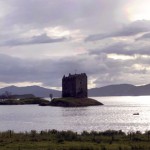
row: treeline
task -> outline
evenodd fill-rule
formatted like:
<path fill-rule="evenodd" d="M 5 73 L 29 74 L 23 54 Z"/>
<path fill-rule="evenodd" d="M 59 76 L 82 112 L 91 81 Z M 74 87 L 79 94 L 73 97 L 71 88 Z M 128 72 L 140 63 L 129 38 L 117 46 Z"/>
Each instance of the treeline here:
<path fill-rule="evenodd" d="M 41 98 L 40 97 L 36 97 L 32 94 L 15 95 L 12 95 L 10 92 L 6 91 L 6 92 L 0 95 L 0 105 L 21 105 L 34 104 L 38 104 L 42 106 L 45 106 L 49 104 L 49 101 Z"/>
<path fill-rule="evenodd" d="M 19 95 L 10 93 L 12 92 L 6 91 L 0 95 L 0 101 L 11 100 L 17 99 L 30 98 L 37 98 L 32 94 L 23 94 Z"/>
<path fill-rule="evenodd" d="M 40 106 L 44 106 L 49 104 L 49 101 L 41 98 L 35 97 L 33 98 L 23 98 L 18 100 L 16 99 L 7 99 L 2 101 L 1 99 L 0 104 L 1 105 L 24 105 L 35 104 L 39 104 Z"/>
<path fill-rule="evenodd" d="M 6 91 L 0 95 L 0 100 L 5 100 L 13 98 L 12 97 L 12 96 L 11 92 Z"/>
<path fill-rule="evenodd" d="M 70 131 L 64 131 L 50 130 L 38 132 L 34 130 L 30 132 L 16 133 L 10 130 L 5 132 L 0 132 L 0 150 L 53 150 L 150 150 L 150 131 L 146 131 L 145 133 L 138 132 L 140 131 L 135 132 L 131 132 L 127 134 L 121 131 L 122 130 L 118 131 L 109 130 L 104 132 L 100 132 L 92 131 L 90 132 L 84 131 L 80 134 L 76 132 Z"/>

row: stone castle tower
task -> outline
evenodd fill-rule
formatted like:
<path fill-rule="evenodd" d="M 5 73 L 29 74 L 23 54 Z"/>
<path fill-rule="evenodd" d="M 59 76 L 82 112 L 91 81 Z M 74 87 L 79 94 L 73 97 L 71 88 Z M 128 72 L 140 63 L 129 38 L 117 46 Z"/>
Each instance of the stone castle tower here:
<path fill-rule="evenodd" d="M 88 96 L 87 87 L 87 75 L 84 73 L 80 73 L 82 74 L 77 74 L 71 75 L 70 73 L 68 77 L 65 77 L 65 75 L 62 79 L 62 97 L 70 97 L 85 98 Z"/>

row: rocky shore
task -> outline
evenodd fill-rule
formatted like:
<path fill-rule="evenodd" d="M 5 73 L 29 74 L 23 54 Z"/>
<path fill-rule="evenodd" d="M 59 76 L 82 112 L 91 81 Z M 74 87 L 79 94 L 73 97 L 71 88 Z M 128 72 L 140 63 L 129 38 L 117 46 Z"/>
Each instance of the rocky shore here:
<path fill-rule="evenodd" d="M 68 98 L 57 98 L 53 99 L 50 103 L 51 106 L 68 107 L 79 107 L 92 106 L 96 106 L 103 105 L 102 103 L 96 100 L 89 98 L 75 98 L 72 97 Z"/>

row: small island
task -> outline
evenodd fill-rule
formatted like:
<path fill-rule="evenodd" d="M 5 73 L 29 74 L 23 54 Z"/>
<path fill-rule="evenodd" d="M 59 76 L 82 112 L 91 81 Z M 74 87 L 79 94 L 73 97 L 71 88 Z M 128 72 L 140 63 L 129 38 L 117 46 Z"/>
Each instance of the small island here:
<path fill-rule="evenodd" d="M 6 91 L 4 94 L 0 95 L 0 105 L 24 105 L 33 104 L 37 104 L 41 106 L 50 106 L 69 107 L 81 107 L 92 106 L 96 106 L 103 105 L 102 103 L 98 101 L 91 98 L 88 98 L 87 81 L 87 75 L 84 73 L 80 73 L 82 74 L 77 74 L 71 75 L 70 73 L 68 77 L 63 76 L 65 77 L 62 78 L 62 98 L 51 98 L 53 97 L 52 95 L 54 94 L 50 94 L 51 101 L 46 100 L 42 98 L 36 97 L 32 94 L 17 95 L 13 95 L 10 93 Z"/>
<path fill-rule="evenodd" d="M 90 98 L 75 98 L 71 97 L 69 98 L 54 98 L 50 103 L 51 106 L 55 106 L 66 107 L 81 107 L 90 106 L 94 106 L 103 105 L 102 103 Z"/>
<path fill-rule="evenodd" d="M 87 80 L 87 75 L 84 73 L 80 73 L 82 74 L 77 74 L 71 75 L 70 73 L 68 77 L 67 77 L 64 75 L 62 79 L 62 98 L 54 98 L 50 103 L 51 106 L 68 107 L 79 107 L 92 106 L 96 106 L 103 105 L 102 103 L 96 100 L 89 98 L 88 99 Z"/>

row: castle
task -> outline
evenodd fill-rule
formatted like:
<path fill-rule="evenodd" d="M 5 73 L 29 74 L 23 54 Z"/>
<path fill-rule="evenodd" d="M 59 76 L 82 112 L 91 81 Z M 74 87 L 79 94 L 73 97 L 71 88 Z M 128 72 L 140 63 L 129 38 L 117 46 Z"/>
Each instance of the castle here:
<path fill-rule="evenodd" d="M 64 77 L 62 79 L 62 97 L 70 97 L 83 98 L 87 98 L 88 94 L 87 89 L 87 75 L 84 73 L 80 73 L 82 74 L 77 74 L 71 75 L 70 73 L 68 77 L 65 77 L 65 74 Z"/>

